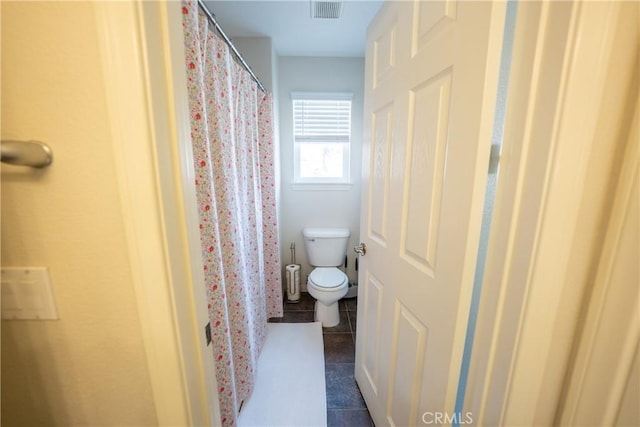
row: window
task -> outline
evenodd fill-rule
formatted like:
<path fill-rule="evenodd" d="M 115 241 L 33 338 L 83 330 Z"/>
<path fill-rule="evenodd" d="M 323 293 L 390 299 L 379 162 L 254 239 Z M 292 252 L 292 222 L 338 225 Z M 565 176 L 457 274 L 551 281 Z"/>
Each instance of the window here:
<path fill-rule="evenodd" d="M 350 161 L 351 117 L 352 94 L 338 93 L 292 93 L 294 130 L 294 183 L 341 184 L 349 183 L 350 177 L 349 169 Z"/>

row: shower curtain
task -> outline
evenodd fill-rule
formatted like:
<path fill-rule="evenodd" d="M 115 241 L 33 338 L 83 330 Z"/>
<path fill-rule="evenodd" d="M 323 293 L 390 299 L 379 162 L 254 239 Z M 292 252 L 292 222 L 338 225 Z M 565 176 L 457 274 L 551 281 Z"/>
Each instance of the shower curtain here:
<path fill-rule="evenodd" d="M 194 1 L 184 1 L 182 5 L 191 126 L 203 259 L 222 425 L 234 425 L 242 401 L 248 397 L 253 387 L 258 356 L 266 337 L 267 318 L 282 316 L 282 294 L 275 198 L 274 156 L 271 95 L 261 92 L 246 70 L 233 59 L 229 48 Z"/>

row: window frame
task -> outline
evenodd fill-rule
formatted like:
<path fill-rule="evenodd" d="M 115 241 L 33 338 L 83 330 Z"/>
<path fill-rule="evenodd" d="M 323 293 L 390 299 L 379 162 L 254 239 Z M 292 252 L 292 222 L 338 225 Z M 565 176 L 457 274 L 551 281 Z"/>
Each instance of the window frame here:
<path fill-rule="evenodd" d="M 292 185 L 294 189 L 306 189 L 314 187 L 318 189 L 348 189 L 351 185 L 350 167 L 351 159 L 351 145 L 353 129 L 352 123 L 353 111 L 353 93 L 347 92 L 291 92 L 292 121 L 293 155 L 293 176 Z M 315 101 L 320 100 L 349 101 L 349 131 L 347 141 L 332 141 L 328 139 L 325 141 L 316 141 L 319 143 L 332 143 L 341 144 L 343 165 L 342 170 L 342 176 L 338 177 L 305 177 L 301 176 L 301 146 L 304 144 L 312 144 L 316 142 L 310 141 L 298 141 L 296 133 L 296 114 L 295 101 L 300 100 L 308 100 Z"/>

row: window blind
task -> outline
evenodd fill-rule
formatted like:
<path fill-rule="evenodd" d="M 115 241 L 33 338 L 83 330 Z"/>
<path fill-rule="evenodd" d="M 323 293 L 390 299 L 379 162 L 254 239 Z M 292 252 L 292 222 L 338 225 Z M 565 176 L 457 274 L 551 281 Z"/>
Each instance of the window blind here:
<path fill-rule="evenodd" d="M 294 136 L 295 142 L 313 142 L 324 143 L 328 142 L 347 143 L 350 141 L 351 124 L 351 99 L 301 99 L 293 98 L 294 125 Z"/>

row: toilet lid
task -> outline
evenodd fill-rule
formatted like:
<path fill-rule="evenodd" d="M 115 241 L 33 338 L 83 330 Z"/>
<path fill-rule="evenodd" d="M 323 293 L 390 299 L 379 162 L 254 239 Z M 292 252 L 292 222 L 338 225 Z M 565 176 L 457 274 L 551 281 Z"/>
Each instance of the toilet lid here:
<path fill-rule="evenodd" d="M 343 284 L 347 278 L 345 274 L 341 271 L 335 267 L 325 268 L 315 268 L 309 276 L 309 280 L 317 286 L 327 288 L 332 288 L 337 287 Z"/>

